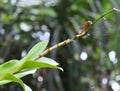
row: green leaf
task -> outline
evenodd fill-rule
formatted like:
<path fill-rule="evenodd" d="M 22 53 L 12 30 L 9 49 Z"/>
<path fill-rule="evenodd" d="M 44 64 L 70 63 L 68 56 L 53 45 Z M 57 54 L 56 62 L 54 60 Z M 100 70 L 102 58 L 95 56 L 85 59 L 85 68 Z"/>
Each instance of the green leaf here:
<path fill-rule="evenodd" d="M 23 71 L 16 74 L 14 75 L 18 78 L 21 78 L 29 74 L 34 74 L 35 73 L 37 69 L 31 69 L 33 70 L 24 71 L 23 73 Z"/>
<path fill-rule="evenodd" d="M 13 75 L 16 77 L 19 78 L 26 76 L 26 75 L 35 73 L 38 68 L 55 68 L 59 69 L 63 71 L 63 69 L 62 68 L 57 66 L 58 65 L 59 65 L 57 62 L 49 58 L 43 57 L 39 59 L 40 60 L 34 61 L 32 60 L 31 62 L 31 60 L 27 61 L 22 65 L 21 70 L 19 73 Z M 1 80 L 0 83 L 0 85 L 7 84 L 5 83 L 10 83 L 11 81 L 6 79 L 5 80 Z"/>
<path fill-rule="evenodd" d="M 9 80 L 1 80 L 0 83 L 0 85 L 2 85 L 12 82 Z"/>
<path fill-rule="evenodd" d="M 14 75 L 15 77 L 20 78 L 25 76 L 29 74 L 32 74 L 36 72 L 36 69 L 32 70 L 24 72 L 20 72 Z M 4 85 L 4 84 L 12 82 L 13 81 L 7 80 L 1 80 L 0 83 L 0 85 Z"/>
<path fill-rule="evenodd" d="M 24 83 L 25 89 L 25 91 L 32 91 L 32 89 L 28 86 L 25 84 Z"/>
<path fill-rule="evenodd" d="M 36 61 L 32 60 L 27 61 L 22 65 L 21 70 L 19 73 L 15 74 L 16 77 L 20 78 L 29 74 L 31 74 L 35 73 L 35 71 L 39 68 L 55 68 L 59 69 L 63 71 L 64 70 L 60 67 L 58 67 L 59 64 L 55 61 L 49 58 L 43 57 L 41 58 L 40 59 Z"/>
<path fill-rule="evenodd" d="M 23 70 L 21 71 L 25 71 L 28 70 L 28 71 L 32 69 L 45 68 L 56 68 L 62 70 L 62 68 L 55 66 L 57 65 L 52 65 L 44 62 L 34 61 L 28 61 L 30 62 L 27 61 L 23 66 Z"/>
<path fill-rule="evenodd" d="M 34 46 L 33 47 L 28 53 L 26 57 L 32 59 L 34 59 L 43 52 L 48 44 L 48 40 L 43 40 L 45 41 L 42 41 L 38 43 Z"/>
<path fill-rule="evenodd" d="M 21 69 L 22 71 L 25 70 L 26 71 L 27 70 L 41 68 L 56 68 L 62 70 L 64 70 L 62 68 L 57 66 L 59 64 L 53 60 L 49 58 L 41 57 L 43 58 L 38 59 L 40 60 L 35 61 L 31 60 L 27 61 L 22 65 Z"/>
<path fill-rule="evenodd" d="M 11 72 L 15 70 L 13 68 L 16 63 L 20 61 L 16 60 L 11 60 L 1 65 L 0 66 L 0 79 L 2 79 L 2 74 L 9 73 L 7 72 L 11 73 L 9 72 L 13 73 Z"/>
<path fill-rule="evenodd" d="M 52 65 L 56 65 L 56 66 L 60 64 L 58 63 L 52 59 L 44 57 L 42 57 L 38 60 L 41 62 L 47 63 Z"/>
<path fill-rule="evenodd" d="M 32 91 L 32 89 L 30 87 L 23 83 L 23 81 L 12 74 L 8 73 L 6 74 L 4 74 L 4 78 L 5 80 L 0 81 L 0 85 L 1 85 L 11 82 L 17 82 L 18 83 L 23 87 L 24 91 Z"/>
<path fill-rule="evenodd" d="M 16 77 L 12 74 L 8 73 L 7 73 L 5 74 L 4 75 L 4 79 L 10 81 L 19 83 L 22 87 L 23 87 L 24 91 L 27 91 L 25 88 L 24 84 L 22 80 Z"/>

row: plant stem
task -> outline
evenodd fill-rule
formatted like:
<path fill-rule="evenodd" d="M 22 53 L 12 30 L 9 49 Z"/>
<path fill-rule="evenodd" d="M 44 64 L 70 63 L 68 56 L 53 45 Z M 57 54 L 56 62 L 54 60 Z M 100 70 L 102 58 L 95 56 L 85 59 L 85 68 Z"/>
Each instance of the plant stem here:
<path fill-rule="evenodd" d="M 55 49 L 68 44 L 69 43 L 70 43 L 79 38 L 85 35 L 86 35 L 88 28 L 92 25 L 92 21 L 88 21 L 83 27 L 80 33 L 76 35 L 72 38 L 71 39 L 67 39 L 51 47 L 47 49 L 38 56 L 35 60 L 40 59 L 38 58 L 42 57 L 50 52 Z"/>
<path fill-rule="evenodd" d="M 93 25 L 105 16 L 113 12 L 113 11 L 120 12 L 120 9 L 119 9 L 114 8 L 110 10 L 102 15 L 98 18 L 93 21 Z"/>
<path fill-rule="evenodd" d="M 74 36 L 73 38 L 65 40 L 64 41 L 57 44 L 47 49 L 38 56 L 35 60 L 39 59 L 39 58 L 44 56 L 53 50 L 60 47 L 68 44 L 72 42 L 77 39 L 82 37 L 88 33 L 88 28 L 90 28 L 92 26 L 101 19 L 105 16 L 109 14 L 114 11 L 120 12 L 120 9 L 112 8 L 114 9 L 112 9 L 105 13 L 95 20 L 94 20 L 93 24 L 92 21 L 87 21 L 87 22 L 83 27 L 80 33 Z"/>

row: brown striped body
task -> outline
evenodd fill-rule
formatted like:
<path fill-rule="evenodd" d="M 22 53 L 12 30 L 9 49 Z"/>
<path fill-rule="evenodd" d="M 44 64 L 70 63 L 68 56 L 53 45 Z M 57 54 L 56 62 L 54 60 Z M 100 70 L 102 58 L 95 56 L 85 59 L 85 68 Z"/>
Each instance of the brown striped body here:
<path fill-rule="evenodd" d="M 86 33 L 89 27 L 93 24 L 92 21 L 87 21 L 87 22 L 83 27 L 80 33 L 78 34 L 81 34 Z"/>
<path fill-rule="evenodd" d="M 55 49 L 67 44 L 72 42 L 80 37 L 84 36 L 84 35 L 87 31 L 89 27 L 93 24 L 92 21 L 87 21 L 87 23 L 83 26 L 82 30 L 79 34 L 74 37 L 70 39 L 64 40 L 64 41 L 57 44 L 49 48 L 40 54 L 35 60 L 36 60 L 50 52 Z"/>

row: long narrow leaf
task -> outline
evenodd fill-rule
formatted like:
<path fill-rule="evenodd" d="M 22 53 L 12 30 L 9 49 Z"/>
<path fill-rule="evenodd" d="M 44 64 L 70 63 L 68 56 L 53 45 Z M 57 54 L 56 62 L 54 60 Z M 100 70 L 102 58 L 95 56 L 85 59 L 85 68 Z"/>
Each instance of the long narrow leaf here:
<path fill-rule="evenodd" d="M 17 82 L 18 83 L 23 87 L 24 91 L 32 91 L 32 89 L 28 86 L 22 82 L 22 80 L 18 78 L 13 75 L 8 73 L 9 74 L 5 74 L 4 77 L 6 80 L 0 81 L 0 85 L 1 85 L 11 82 Z"/>
<path fill-rule="evenodd" d="M 35 73 L 37 69 L 32 70 L 23 72 L 20 72 L 14 75 L 15 77 L 20 78 L 21 78 L 29 74 L 34 74 Z M 11 82 L 13 81 L 7 80 L 1 80 L 0 83 L 0 85 L 3 85 Z"/>
<path fill-rule="evenodd" d="M 44 57 L 41 57 L 38 61 L 46 63 L 53 65 L 57 65 L 56 66 L 60 64 L 52 59 Z"/>
<path fill-rule="evenodd" d="M 28 61 L 23 65 L 22 69 L 25 70 L 27 70 L 39 68 L 56 68 L 62 70 L 62 68 L 55 65 L 50 64 L 48 63 L 37 61 Z"/>
<path fill-rule="evenodd" d="M 0 83 L 0 85 L 2 85 L 12 82 L 9 80 L 1 80 Z"/>
<path fill-rule="evenodd" d="M 29 59 L 34 59 L 45 50 L 45 49 L 48 44 L 48 40 L 43 40 L 45 41 L 42 41 L 38 43 L 34 46 L 33 47 L 28 53 L 26 57 L 31 58 Z"/>
<path fill-rule="evenodd" d="M 12 72 L 14 65 L 19 61 L 17 60 L 11 60 L 7 62 L 2 64 L 1 66 L 0 64 L 0 80 L 2 78 L 2 74 L 9 73 L 7 72 Z"/>
<path fill-rule="evenodd" d="M 24 83 L 25 89 L 25 91 L 32 91 L 32 89 L 28 86 L 25 84 Z"/>
<path fill-rule="evenodd" d="M 4 79 L 7 80 L 14 82 L 17 82 L 18 83 L 23 87 L 24 91 L 27 91 L 25 88 L 24 84 L 22 80 L 14 76 L 13 74 L 8 73 L 4 75 Z"/>
<path fill-rule="evenodd" d="M 34 70 L 24 71 L 23 73 L 23 71 L 16 74 L 14 75 L 18 78 L 21 78 L 25 76 L 30 74 L 34 74 L 35 73 L 37 69 L 32 69 Z"/>

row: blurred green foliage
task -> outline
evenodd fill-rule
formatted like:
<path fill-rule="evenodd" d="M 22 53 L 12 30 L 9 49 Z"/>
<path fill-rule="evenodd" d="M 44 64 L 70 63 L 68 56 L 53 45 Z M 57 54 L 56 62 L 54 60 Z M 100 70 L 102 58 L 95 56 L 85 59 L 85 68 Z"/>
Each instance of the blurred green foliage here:
<path fill-rule="evenodd" d="M 24 56 L 29 49 L 38 41 L 46 39 L 50 39 L 49 47 L 59 42 L 72 37 L 79 32 L 82 26 L 86 21 L 90 20 L 94 20 L 105 12 L 113 8 L 120 8 L 120 0 L 38 0 L 34 1 L 30 0 L 29 1 L 25 0 L 0 0 L 0 64 L 8 60 L 16 58 L 19 59 Z M 47 56 L 58 61 L 64 70 L 64 72 L 59 72 L 53 69 L 41 69 L 36 72 L 36 74 L 31 77 L 31 75 L 22 79 L 35 91 L 45 91 L 43 90 L 52 91 L 114 91 L 115 83 L 119 88 L 120 78 L 120 74 L 119 70 L 120 66 L 120 41 L 119 43 L 120 37 L 120 12 L 114 12 L 97 22 L 94 26 L 90 28 L 90 37 L 85 37 L 74 42 L 66 46 L 57 49 L 53 51 L 49 54 L 45 56 Z M 0 88 L 1 91 L 8 91 L 9 87 L 9 91 L 21 91 L 19 86 L 16 84 L 9 84 L 1 87 Z M 87 55 L 87 59 L 82 61 L 81 56 L 84 51 Z M 38 77 L 41 77 L 45 80 L 39 81 Z"/>

